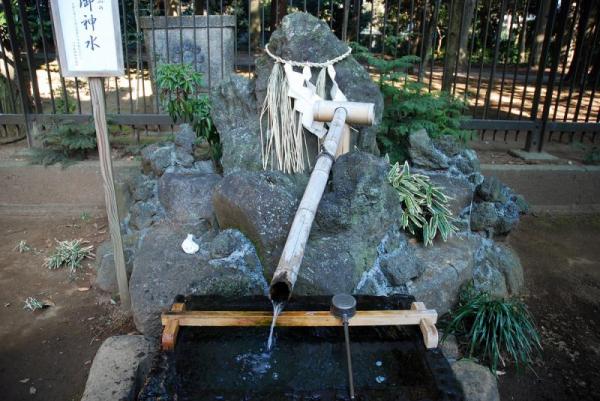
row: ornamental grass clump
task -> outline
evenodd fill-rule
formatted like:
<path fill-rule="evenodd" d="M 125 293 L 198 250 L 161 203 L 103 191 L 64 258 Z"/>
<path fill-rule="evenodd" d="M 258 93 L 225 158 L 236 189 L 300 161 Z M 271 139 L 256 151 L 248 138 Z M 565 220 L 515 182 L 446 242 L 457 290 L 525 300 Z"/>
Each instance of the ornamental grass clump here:
<path fill-rule="evenodd" d="M 410 173 L 409 165 L 406 161 L 402 167 L 398 162 L 393 166 L 388 175 L 388 180 L 397 193 L 402 205 L 402 214 L 401 225 L 404 230 L 408 230 L 413 235 L 421 234 L 425 246 L 433 244 L 433 240 L 439 232 L 444 242 L 458 229 L 453 223 L 454 219 L 448 207 L 448 202 L 451 198 L 445 195 L 440 187 L 434 186 L 426 175 Z"/>
<path fill-rule="evenodd" d="M 45 306 L 43 302 L 34 297 L 29 297 L 24 301 L 24 305 L 23 309 L 27 310 L 32 312 L 36 310 L 40 310 L 44 308 L 44 306 Z"/>
<path fill-rule="evenodd" d="M 94 246 L 88 245 L 84 245 L 88 242 L 81 240 L 73 240 L 57 241 L 57 246 L 50 256 L 45 259 L 45 267 L 52 270 L 64 267 L 68 267 L 71 273 L 73 273 L 81 267 L 81 262 L 87 258 L 92 258 L 95 256 L 92 252 Z"/>
<path fill-rule="evenodd" d="M 494 298 L 485 292 L 476 292 L 470 284 L 460 295 L 459 305 L 450 315 L 450 322 L 446 328 L 442 342 L 449 333 L 465 340 L 469 357 L 478 359 L 483 362 L 487 363 L 491 371 L 496 375 L 499 364 L 506 366 L 507 362 L 514 362 L 517 368 L 530 365 L 535 355 L 542 350 L 541 340 L 529 311 L 526 306 L 521 300 L 513 299 Z"/>

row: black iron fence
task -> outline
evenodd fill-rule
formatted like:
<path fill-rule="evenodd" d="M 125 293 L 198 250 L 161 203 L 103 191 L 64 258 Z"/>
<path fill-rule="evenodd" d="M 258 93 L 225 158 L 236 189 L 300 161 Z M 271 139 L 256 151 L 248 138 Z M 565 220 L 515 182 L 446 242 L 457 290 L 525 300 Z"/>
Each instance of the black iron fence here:
<path fill-rule="evenodd" d="M 595 141 L 600 128 L 600 100 L 597 94 L 600 78 L 600 2 L 593 0 L 573 1 L 553 0 L 225 0 L 120 0 L 125 76 L 105 80 L 106 106 L 112 122 L 144 131 L 171 124 L 169 118 L 162 113 L 154 85 L 155 66 L 163 62 L 189 63 L 204 74 L 207 91 L 230 73 L 253 75 L 254 57 L 260 53 L 285 14 L 295 11 L 306 11 L 326 21 L 337 35 L 344 40 L 357 42 L 384 57 L 418 55 L 421 61 L 410 73 L 410 78 L 421 81 L 431 90 L 445 90 L 467 102 L 470 119 L 464 124 L 487 138 L 525 140 L 528 150 L 538 151 L 547 140 L 574 141 Z M 60 77 L 50 17 L 48 0 L 2 0 L 0 26 L 0 141 L 31 134 L 38 127 L 66 119 L 77 121 L 87 120 L 91 113 L 87 81 Z"/>

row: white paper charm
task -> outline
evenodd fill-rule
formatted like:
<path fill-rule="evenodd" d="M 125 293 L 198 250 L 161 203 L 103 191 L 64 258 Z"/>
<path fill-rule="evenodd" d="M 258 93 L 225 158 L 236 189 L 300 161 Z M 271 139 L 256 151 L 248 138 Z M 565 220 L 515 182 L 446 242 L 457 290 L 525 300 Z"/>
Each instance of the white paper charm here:
<path fill-rule="evenodd" d="M 186 238 L 182 243 L 181 246 L 184 252 L 188 254 L 195 254 L 199 249 L 199 245 L 193 240 L 193 236 L 192 234 L 188 234 Z"/>

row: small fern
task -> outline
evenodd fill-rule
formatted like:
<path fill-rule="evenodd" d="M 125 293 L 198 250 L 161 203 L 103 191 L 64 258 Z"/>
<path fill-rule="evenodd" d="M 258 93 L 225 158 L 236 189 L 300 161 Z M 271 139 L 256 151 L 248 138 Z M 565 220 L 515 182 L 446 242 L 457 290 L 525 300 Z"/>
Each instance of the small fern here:
<path fill-rule="evenodd" d="M 74 161 L 84 159 L 92 150 L 96 149 L 96 135 L 94 126 L 90 123 L 86 124 L 65 123 L 43 133 L 41 137 L 43 148 L 36 148 L 32 149 L 29 157 L 31 164 L 40 164 L 45 166 L 57 163 L 62 163 L 64 167 Z"/>
<path fill-rule="evenodd" d="M 414 235 L 420 233 L 425 246 L 433 244 L 433 240 L 439 232 L 445 242 L 457 229 L 453 223 L 454 219 L 451 212 L 448 208 L 449 197 L 442 192 L 442 188 L 435 186 L 431 183 L 429 177 L 419 174 L 411 174 L 408 163 L 406 161 L 402 167 L 397 163 L 393 166 L 388 175 L 388 180 L 397 193 L 402 206 L 401 227 Z"/>

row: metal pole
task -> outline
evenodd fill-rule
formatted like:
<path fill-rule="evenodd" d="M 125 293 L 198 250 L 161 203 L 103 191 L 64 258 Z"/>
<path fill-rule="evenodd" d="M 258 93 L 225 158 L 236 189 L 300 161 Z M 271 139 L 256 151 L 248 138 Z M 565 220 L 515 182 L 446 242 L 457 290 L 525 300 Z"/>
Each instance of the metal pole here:
<path fill-rule="evenodd" d="M 354 386 L 353 379 L 353 374 L 351 356 L 350 346 L 349 327 L 349 323 L 348 316 L 344 315 L 343 319 L 343 323 L 347 360 L 348 373 L 350 393 L 350 397 L 353 401 L 355 398 Z"/>

